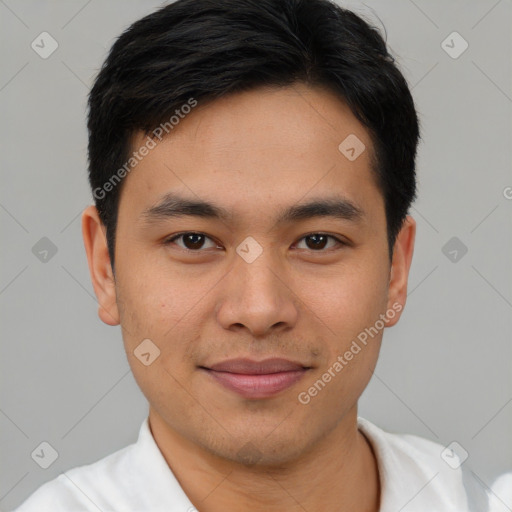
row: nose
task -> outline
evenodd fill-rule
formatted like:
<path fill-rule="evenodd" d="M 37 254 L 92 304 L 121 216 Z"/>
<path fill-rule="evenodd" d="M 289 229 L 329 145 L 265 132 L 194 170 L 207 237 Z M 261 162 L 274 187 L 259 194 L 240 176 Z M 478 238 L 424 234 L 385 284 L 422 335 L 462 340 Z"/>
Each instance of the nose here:
<path fill-rule="evenodd" d="M 265 337 L 276 332 L 292 329 L 298 318 L 298 298 L 291 287 L 284 266 L 277 263 L 268 250 L 264 250 L 262 254 L 254 261 L 250 263 L 237 256 L 232 269 L 223 280 L 222 295 L 218 302 L 217 311 L 217 320 L 224 329 L 233 331 L 246 329 L 253 338 Z"/>

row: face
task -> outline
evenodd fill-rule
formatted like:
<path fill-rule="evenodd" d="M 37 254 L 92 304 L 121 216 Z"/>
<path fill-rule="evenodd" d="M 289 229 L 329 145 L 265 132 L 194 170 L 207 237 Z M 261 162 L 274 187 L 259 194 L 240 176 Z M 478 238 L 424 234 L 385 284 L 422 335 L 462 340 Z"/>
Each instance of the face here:
<path fill-rule="evenodd" d="M 254 90 L 196 107 L 138 163 L 126 178 L 120 198 L 115 257 L 115 282 L 111 279 L 106 244 L 93 207 L 84 216 L 84 235 L 102 320 L 112 325 L 121 324 L 127 356 L 138 384 L 149 401 L 152 415 L 181 437 L 225 459 L 242 461 L 252 457 L 260 463 L 278 464 L 296 458 L 355 415 L 357 400 L 369 381 L 378 356 L 384 324 L 395 324 L 405 301 L 405 290 L 414 234 L 414 223 L 410 217 L 397 242 L 393 262 L 389 262 L 384 201 L 371 169 L 372 144 L 367 132 L 337 95 L 298 84 L 288 88 Z M 141 133 L 133 141 L 134 151 L 148 140 Z M 198 209 L 179 202 L 210 203 Z M 315 209 L 305 205 L 326 202 Z"/>

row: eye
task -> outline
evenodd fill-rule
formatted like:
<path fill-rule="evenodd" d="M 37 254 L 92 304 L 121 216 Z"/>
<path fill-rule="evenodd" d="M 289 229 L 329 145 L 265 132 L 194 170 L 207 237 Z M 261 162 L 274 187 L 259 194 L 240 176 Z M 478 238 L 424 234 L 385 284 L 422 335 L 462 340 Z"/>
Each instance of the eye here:
<path fill-rule="evenodd" d="M 175 244 L 183 249 L 195 252 L 200 252 L 199 249 L 204 248 L 204 244 L 205 240 L 209 240 L 213 243 L 210 247 L 205 248 L 218 247 L 211 238 L 202 233 L 194 232 L 187 232 L 174 235 L 170 238 L 163 241 L 164 245 L 168 245 L 172 244 L 176 240 L 182 239 L 183 246 L 179 243 Z"/>
<path fill-rule="evenodd" d="M 184 232 L 172 236 L 163 241 L 164 246 L 174 244 L 183 249 L 192 252 L 201 252 L 202 249 L 214 248 L 218 246 L 211 238 L 204 234 L 199 232 Z M 304 240 L 306 245 L 305 249 L 315 252 L 326 252 L 325 249 L 331 249 L 337 246 L 345 246 L 349 244 L 334 236 L 323 233 L 312 233 L 301 238 L 300 241 Z M 210 240 L 210 246 L 205 245 L 206 240 Z M 329 238 L 333 243 L 328 247 Z M 175 242 L 180 241 L 180 243 Z"/>
<path fill-rule="evenodd" d="M 337 246 L 343 246 L 348 245 L 347 243 L 334 236 L 322 233 L 312 233 L 301 238 L 301 240 L 305 240 L 307 245 L 306 249 L 310 249 L 316 252 L 323 252 L 321 251 L 327 247 L 328 239 L 334 240 L 334 245 L 330 245 L 332 246 L 327 248 L 330 249 Z M 308 241 L 310 242 L 308 245 Z"/>

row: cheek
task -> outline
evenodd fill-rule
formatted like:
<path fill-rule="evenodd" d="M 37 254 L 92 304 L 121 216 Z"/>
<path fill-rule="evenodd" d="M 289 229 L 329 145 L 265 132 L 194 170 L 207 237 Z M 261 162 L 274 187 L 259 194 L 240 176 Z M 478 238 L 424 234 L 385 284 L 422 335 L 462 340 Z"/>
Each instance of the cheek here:
<path fill-rule="evenodd" d="M 182 367 L 190 365 L 193 350 L 203 322 L 201 315 L 201 299 L 206 291 L 189 286 L 183 276 L 171 275 L 156 271 L 154 267 L 142 269 L 134 275 L 119 272 L 118 281 L 118 301 L 124 342 L 127 353 L 132 354 L 142 340 L 149 338 L 160 350 L 158 364 L 169 371 L 183 373 Z"/>
<path fill-rule="evenodd" d="M 173 294 L 161 279 L 157 279 L 140 269 L 135 273 L 118 272 L 117 283 L 117 299 L 123 336 L 127 350 L 132 350 L 144 339 L 148 338 L 152 340 L 160 347 L 167 332 L 178 322 L 180 315 L 178 308 L 179 302 L 172 298 Z"/>
<path fill-rule="evenodd" d="M 125 312 L 125 319 L 129 322 L 131 316 L 148 321 L 158 318 L 162 315 L 168 315 L 175 311 L 179 314 L 180 299 L 185 291 L 178 275 L 170 275 L 169 270 L 156 258 L 151 256 L 150 250 L 127 249 L 118 259 L 116 277 L 118 292 L 118 300 Z"/>
<path fill-rule="evenodd" d="M 387 303 L 387 275 L 385 270 L 375 265 L 369 265 L 362 261 L 358 264 L 346 265 L 320 280 L 314 279 L 303 279 L 301 284 L 303 301 L 314 314 L 313 318 L 330 339 L 338 340 L 337 344 L 342 346 L 366 328 L 372 326 L 379 317 L 379 314 L 385 311 Z"/>

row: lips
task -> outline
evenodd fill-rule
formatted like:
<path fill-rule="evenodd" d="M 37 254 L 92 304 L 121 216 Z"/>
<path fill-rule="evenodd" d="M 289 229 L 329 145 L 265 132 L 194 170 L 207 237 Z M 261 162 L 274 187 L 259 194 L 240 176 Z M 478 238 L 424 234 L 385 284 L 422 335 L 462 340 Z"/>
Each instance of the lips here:
<path fill-rule="evenodd" d="M 218 363 L 211 366 L 209 369 L 216 371 L 252 375 L 268 374 L 293 371 L 301 370 L 305 368 L 303 365 L 288 360 L 275 358 L 261 361 L 254 361 L 247 359 L 235 359 Z"/>
<path fill-rule="evenodd" d="M 230 390 L 235 392 L 245 398 L 258 399 L 271 397 L 290 387 L 301 379 L 310 368 L 289 360 L 275 358 L 261 361 L 257 361 L 246 359 L 234 359 L 214 364 L 209 367 L 200 367 L 204 371 L 218 383 Z"/>

